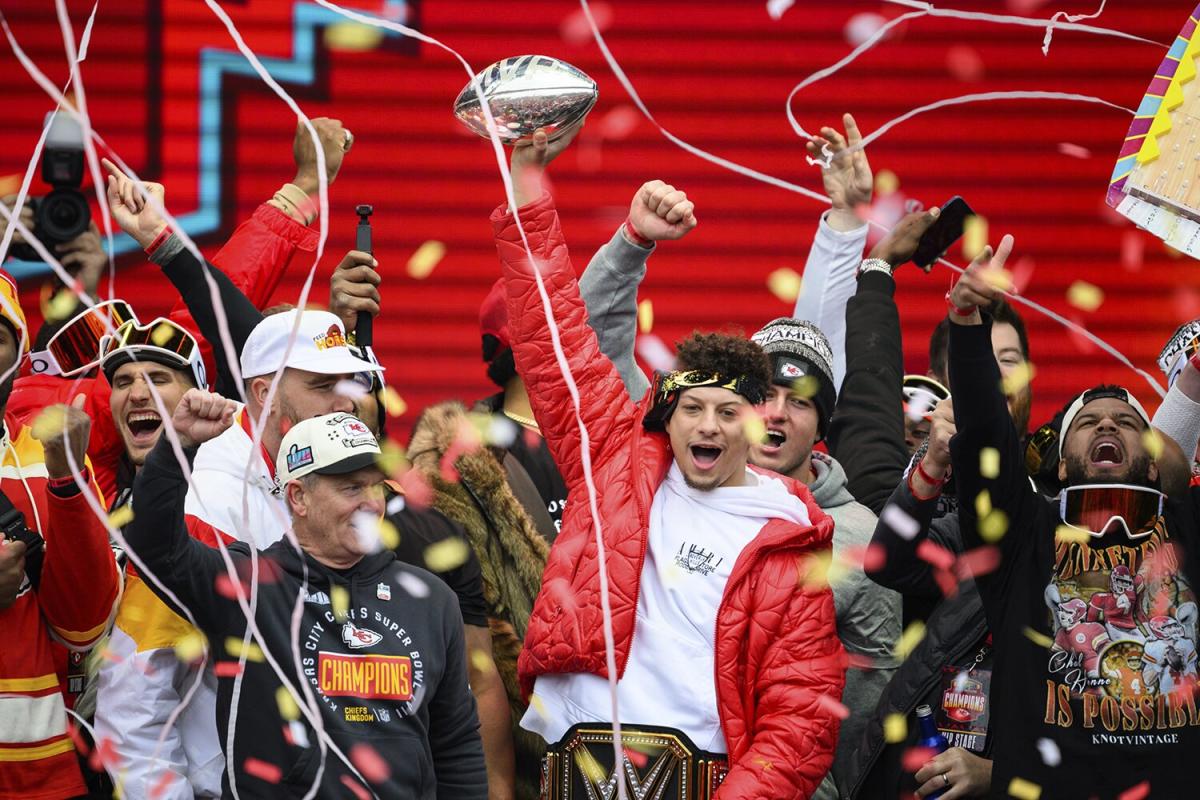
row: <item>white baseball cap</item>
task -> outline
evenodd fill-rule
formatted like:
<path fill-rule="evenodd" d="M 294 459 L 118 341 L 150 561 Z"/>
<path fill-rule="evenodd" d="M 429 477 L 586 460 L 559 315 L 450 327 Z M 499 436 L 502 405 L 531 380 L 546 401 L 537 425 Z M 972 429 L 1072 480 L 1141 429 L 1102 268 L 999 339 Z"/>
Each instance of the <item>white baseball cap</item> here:
<path fill-rule="evenodd" d="M 375 437 L 364 423 L 352 414 L 342 412 L 306 419 L 294 424 L 283 438 L 277 459 L 276 471 L 280 486 L 313 473 L 328 475 L 344 475 L 374 465 L 381 452 Z"/>
<path fill-rule="evenodd" d="M 322 374 L 351 374 L 382 372 L 383 367 L 359 358 L 348 348 L 343 325 L 337 316 L 327 311 L 295 309 L 266 317 L 252 330 L 244 345 L 240 360 L 241 373 L 247 379 L 275 373 L 284 368 L 292 368 Z M 301 319 L 285 364 L 284 357 L 297 324 L 297 314 Z"/>

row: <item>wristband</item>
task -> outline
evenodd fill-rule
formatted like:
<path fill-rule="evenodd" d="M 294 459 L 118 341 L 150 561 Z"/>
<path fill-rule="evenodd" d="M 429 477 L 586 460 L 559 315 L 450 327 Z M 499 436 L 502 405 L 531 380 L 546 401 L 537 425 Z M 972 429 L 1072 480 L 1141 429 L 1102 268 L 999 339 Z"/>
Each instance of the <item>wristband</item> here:
<path fill-rule="evenodd" d="M 916 462 L 916 470 L 925 481 L 931 484 L 938 485 L 944 485 L 949 479 L 949 471 L 946 476 L 940 479 L 935 479 L 926 472 L 923 467 L 923 459 Z"/>
<path fill-rule="evenodd" d="M 626 237 L 631 243 L 643 248 L 648 249 L 654 247 L 654 242 L 641 235 L 632 224 L 631 218 L 627 217 L 623 225 L 624 232 Z"/>
<path fill-rule="evenodd" d="M 942 484 L 939 482 L 935 482 L 932 494 L 926 496 L 919 493 L 913 484 L 913 478 L 917 471 L 915 469 L 909 471 L 906 483 L 910 493 L 917 501 L 928 501 L 938 498 L 942 492 Z"/>
<path fill-rule="evenodd" d="M 971 305 L 964 307 L 960 307 L 956 306 L 951 298 L 951 292 L 947 291 L 945 298 L 951 313 L 962 318 L 968 317 L 975 313 L 978 309 L 978 305 Z"/>
<path fill-rule="evenodd" d="M 62 478 L 47 478 L 47 487 L 50 492 L 55 495 L 62 498 L 71 497 L 81 492 L 80 484 L 76 482 L 75 476 L 67 476 Z M 82 472 L 80 477 L 84 483 L 91 482 L 90 470 L 85 467 Z"/>
<path fill-rule="evenodd" d="M 164 226 L 163 228 L 152 241 L 144 250 L 147 256 L 152 256 L 163 243 L 169 238 L 172 233 L 170 226 Z"/>
<path fill-rule="evenodd" d="M 274 194 L 274 199 L 292 208 L 295 213 L 290 215 L 307 225 L 312 223 L 318 216 L 317 204 L 304 191 L 294 184 L 286 183 Z"/>

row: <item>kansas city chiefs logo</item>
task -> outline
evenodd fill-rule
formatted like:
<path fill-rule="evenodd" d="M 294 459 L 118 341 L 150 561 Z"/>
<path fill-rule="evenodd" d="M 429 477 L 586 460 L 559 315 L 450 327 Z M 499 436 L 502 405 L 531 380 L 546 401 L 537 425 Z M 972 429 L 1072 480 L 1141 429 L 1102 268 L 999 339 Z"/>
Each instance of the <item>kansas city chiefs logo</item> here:
<path fill-rule="evenodd" d="M 351 649 L 361 649 L 373 646 L 382 640 L 382 635 L 368 629 L 359 628 L 350 622 L 346 622 L 342 628 L 341 637 L 344 643 L 348 645 Z"/>
<path fill-rule="evenodd" d="M 790 363 L 785 363 L 781 366 L 781 370 L 782 377 L 791 378 L 800 377 L 804 375 L 804 371 L 797 365 Z"/>

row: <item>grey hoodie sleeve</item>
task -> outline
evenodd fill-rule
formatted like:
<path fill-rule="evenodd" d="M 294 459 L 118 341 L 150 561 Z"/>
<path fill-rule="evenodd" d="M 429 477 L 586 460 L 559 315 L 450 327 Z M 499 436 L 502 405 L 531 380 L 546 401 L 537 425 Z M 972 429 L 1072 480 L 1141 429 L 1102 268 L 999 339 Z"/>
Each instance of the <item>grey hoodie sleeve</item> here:
<path fill-rule="evenodd" d="M 814 322 L 828 338 L 834 357 L 834 375 L 835 387 L 839 392 L 846 371 L 845 342 L 846 323 L 845 314 L 846 305 L 856 288 L 855 273 L 862 259 L 868 231 L 867 224 L 848 232 L 835 231 L 826 221 L 827 211 L 821 218 L 804 268 L 802 288 L 793 313 L 794 317 Z"/>
<path fill-rule="evenodd" d="M 589 323 L 598 337 L 600 350 L 608 357 L 618 371 L 631 399 L 636 403 L 642 398 L 651 385 L 637 365 L 634 353 L 637 330 L 637 292 L 646 272 L 646 262 L 655 247 L 645 248 L 629 242 L 619 228 L 610 241 L 597 251 L 579 281 L 579 288 L 586 307 Z"/>

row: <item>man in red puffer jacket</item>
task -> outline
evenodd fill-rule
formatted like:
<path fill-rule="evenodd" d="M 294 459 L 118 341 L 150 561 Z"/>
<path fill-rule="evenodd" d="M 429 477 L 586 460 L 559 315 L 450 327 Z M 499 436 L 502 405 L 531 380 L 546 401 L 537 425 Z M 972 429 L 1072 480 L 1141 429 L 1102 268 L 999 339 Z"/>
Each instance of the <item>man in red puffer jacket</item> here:
<path fill-rule="evenodd" d="M 808 798 L 832 764 L 844 675 L 844 653 L 836 635 L 832 595 L 819 578 L 818 560 L 828 555 L 833 524 L 798 481 L 748 467 L 749 442 L 743 422 L 763 400 L 770 372 L 760 347 L 738 336 L 696 334 L 681 344 L 678 371 L 660 377 L 647 397 L 635 405 L 590 330 L 553 203 L 540 187 L 541 167 L 565 147 L 570 134 L 549 145 L 542 131 L 513 151 L 513 179 L 522 225 L 542 276 L 578 396 L 578 414 L 588 431 L 582 438 L 571 390 L 556 361 L 549 327 L 516 221 L 503 206 L 492 217 L 506 285 L 515 360 L 529 390 L 533 411 L 573 497 L 548 562 L 519 663 L 523 689 L 535 692 L 521 725 L 542 735 L 551 746 L 543 777 L 545 798 L 581 798 L 596 789 L 609 796 L 618 777 L 630 789 L 685 786 L 679 796 L 723 800 Z M 609 668 L 604 631 L 596 522 L 604 543 L 620 716 L 627 749 L 623 764 L 614 769 Z M 668 224 L 682 223 L 691 209 L 667 206 L 658 211 Z M 585 475 L 591 471 L 598 520 L 592 515 Z"/>

